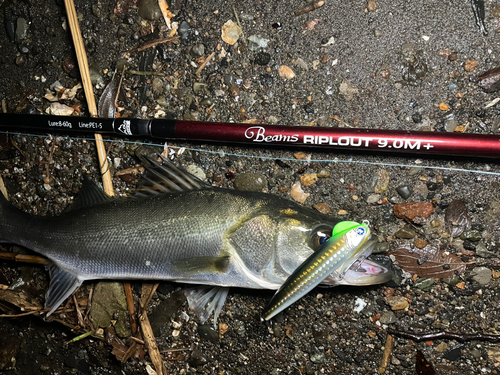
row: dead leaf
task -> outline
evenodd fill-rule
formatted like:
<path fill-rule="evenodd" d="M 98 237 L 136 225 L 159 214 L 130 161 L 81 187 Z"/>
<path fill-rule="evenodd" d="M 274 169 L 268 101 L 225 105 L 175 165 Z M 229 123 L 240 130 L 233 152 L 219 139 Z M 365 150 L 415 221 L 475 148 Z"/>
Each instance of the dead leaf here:
<path fill-rule="evenodd" d="M 432 375 L 436 374 L 436 373 L 432 366 L 425 358 L 423 354 L 420 350 L 417 351 L 416 360 L 416 374 L 419 375 Z"/>
<path fill-rule="evenodd" d="M 439 250 L 436 247 L 429 245 L 421 249 L 417 248 L 412 249 L 409 244 L 404 244 L 389 254 L 394 256 L 396 262 L 403 270 L 412 274 L 416 274 L 420 277 L 429 278 L 447 278 L 465 272 L 467 263 L 465 263 L 456 255 Z"/>
<path fill-rule="evenodd" d="M 110 81 L 103 91 L 101 96 L 99 100 L 98 109 L 98 113 L 99 117 L 106 118 L 116 118 L 116 110 L 115 101 L 118 91 L 119 87 L 120 79 L 115 73 Z"/>
<path fill-rule="evenodd" d="M 445 220 L 448 230 L 452 237 L 456 237 L 460 236 L 463 232 L 468 230 L 471 228 L 471 224 L 467 214 L 468 214 L 467 208 L 465 202 L 459 200 L 455 200 L 447 207 L 445 215 Z"/>

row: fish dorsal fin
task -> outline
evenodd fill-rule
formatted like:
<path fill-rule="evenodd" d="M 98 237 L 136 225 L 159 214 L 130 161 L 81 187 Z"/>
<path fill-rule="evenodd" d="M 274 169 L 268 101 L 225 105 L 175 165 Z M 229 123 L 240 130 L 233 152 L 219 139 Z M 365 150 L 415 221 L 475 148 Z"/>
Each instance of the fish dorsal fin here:
<path fill-rule="evenodd" d="M 148 196 L 166 193 L 196 190 L 209 187 L 209 186 L 196 177 L 185 171 L 177 167 L 171 162 L 160 154 L 161 162 L 158 161 L 144 154 L 137 155 L 143 163 L 146 169 L 146 173 L 142 178 L 141 183 L 136 192 L 136 195 L 144 195 Z"/>
<path fill-rule="evenodd" d="M 79 192 L 75 198 L 73 205 L 71 207 L 72 210 L 95 205 L 107 202 L 113 199 L 113 198 L 109 196 L 100 188 L 86 176 L 84 175 L 81 188 Z"/>
<path fill-rule="evenodd" d="M 229 289 L 226 287 L 218 287 L 199 286 L 195 287 L 190 287 L 186 288 L 185 293 L 190 309 L 192 309 L 199 318 L 202 324 L 206 322 L 212 313 L 214 313 L 214 330 L 217 326 L 217 320 L 226 299 Z"/>
<path fill-rule="evenodd" d="M 80 286 L 83 280 L 78 279 L 75 275 L 63 270 L 53 263 L 48 266 L 50 277 L 50 285 L 45 297 L 45 308 L 51 308 L 47 315 L 47 316 L 53 313 L 61 304 L 69 296 Z"/>

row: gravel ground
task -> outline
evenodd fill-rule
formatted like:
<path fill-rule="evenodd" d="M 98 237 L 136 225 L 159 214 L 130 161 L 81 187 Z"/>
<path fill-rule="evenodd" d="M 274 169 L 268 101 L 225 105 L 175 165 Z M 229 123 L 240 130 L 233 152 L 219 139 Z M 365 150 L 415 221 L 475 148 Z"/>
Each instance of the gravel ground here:
<path fill-rule="evenodd" d="M 116 68 L 127 67 L 119 100 L 120 115 L 147 118 L 163 116 L 206 121 L 254 121 L 287 125 L 342 126 L 407 130 L 462 131 L 466 133 L 499 134 L 498 108 L 483 106 L 497 95 L 480 90 L 476 76 L 499 65 L 500 2 L 486 2 L 485 15 L 486 36 L 475 23 L 471 1 L 349 2 L 326 0 L 322 7 L 296 17 L 294 12 L 308 3 L 303 1 L 179 1 L 172 3 L 181 43 L 168 43 L 139 52 L 133 49 L 151 40 L 169 35 L 164 21 L 149 1 L 117 1 L 78 2 L 76 6 L 98 100 Z M 396 267 L 394 280 L 387 285 L 362 288 L 317 289 L 268 323 L 260 323 L 260 313 L 272 292 L 231 290 L 219 320 L 219 332 L 199 323 L 174 284 L 162 284 L 153 298 L 150 317 L 160 350 L 189 348 L 164 354 L 166 368 L 172 373 L 239 374 L 353 374 L 378 373 L 389 326 L 397 331 L 420 332 L 497 333 L 499 324 L 500 166 L 492 160 L 457 158 L 432 159 L 304 150 L 249 148 L 208 144 L 168 142 L 174 161 L 187 168 L 197 167 L 210 185 L 233 188 L 239 183 L 255 185 L 259 177 L 267 183 L 256 188 L 291 199 L 292 184 L 315 172 L 322 178 L 302 189 L 310 194 L 303 205 L 328 207 L 331 216 L 344 220 L 368 220 L 379 241 L 377 251 L 381 257 L 405 244 L 418 248 L 423 241 L 467 263 L 466 271 L 450 279 L 417 277 Z M 7 112 L 44 113 L 51 103 L 43 97 L 56 80 L 65 88 L 73 88 L 79 80 L 62 2 L 42 0 L 35 4 L 28 1 L 3 1 L 0 34 L 0 95 Z M 69 207 L 80 186 L 80 176 L 85 173 L 99 181 L 98 161 L 93 141 L 59 135 L 0 134 L 0 170 L 13 204 L 34 215 L 56 215 Z M 16 357 L 15 369 L 4 368 L 4 374 L 145 373 L 149 357 L 143 353 L 121 365 L 106 342 L 92 338 L 65 345 L 76 334 L 57 322 L 48 323 L 33 316 L 20 319 L 1 319 L 0 360 Z M 481 341 L 431 340 L 419 343 L 398 337 L 385 374 L 414 374 L 418 349 L 440 374 L 498 374 L 500 345 Z M 16 289 L 42 302 L 49 278 L 43 268 L 0 261 L 0 285 L 20 284 Z M 138 165 L 133 155 L 136 141 L 106 138 L 116 192 L 127 195 L 138 181 L 134 175 L 116 176 L 116 172 Z M 426 219 L 410 223 L 394 215 L 394 206 L 407 202 L 431 203 L 434 210 Z M 461 236 L 451 237 L 450 221 L 460 221 L 448 208 L 457 199 L 466 203 L 460 211 L 471 223 Z M 233 46 L 222 40 L 221 29 L 228 20 L 237 22 L 236 13 L 244 33 Z M 58 101 L 86 114 L 84 95 L 80 89 L 74 98 Z M 215 57 L 198 75 L 194 74 L 204 59 L 214 51 Z M 250 41 L 268 39 L 267 47 L 256 50 Z M 280 77 L 281 66 L 287 66 L 296 76 Z M 90 285 L 84 284 L 78 295 L 87 296 Z M 18 29 L 17 39 L 11 42 L 8 31 Z M 133 70 L 162 74 L 134 75 Z M 425 269 L 426 258 L 417 262 Z"/>

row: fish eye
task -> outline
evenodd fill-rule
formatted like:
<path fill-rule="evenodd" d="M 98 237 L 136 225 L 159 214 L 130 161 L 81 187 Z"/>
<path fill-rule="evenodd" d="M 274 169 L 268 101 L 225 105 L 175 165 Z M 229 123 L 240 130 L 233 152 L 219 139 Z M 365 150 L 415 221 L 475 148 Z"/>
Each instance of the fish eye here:
<path fill-rule="evenodd" d="M 319 249 L 331 236 L 333 229 L 332 227 L 324 224 L 320 225 L 313 229 L 309 241 L 309 246 L 315 251 Z"/>

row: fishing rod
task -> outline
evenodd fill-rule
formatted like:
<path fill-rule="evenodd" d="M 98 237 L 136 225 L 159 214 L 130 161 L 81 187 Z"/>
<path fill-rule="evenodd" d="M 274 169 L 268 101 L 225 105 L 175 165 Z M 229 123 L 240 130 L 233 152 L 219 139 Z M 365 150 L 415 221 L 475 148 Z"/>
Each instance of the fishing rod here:
<path fill-rule="evenodd" d="M 165 140 L 183 140 L 247 144 L 271 147 L 280 146 L 308 147 L 321 149 L 371 151 L 376 151 L 397 153 L 477 157 L 486 158 L 500 158 L 500 135 L 491 135 L 391 130 L 348 128 L 296 126 L 287 126 L 260 124 L 205 122 L 166 119 L 102 118 L 66 116 L 14 114 L 0 114 L 0 127 L 14 129 L 22 128 L 50 132 L 56 131 L 65 133 L 78 132 L 86 132 L 108 134 L 116 134 L 127 137 L 148 137 Z"/>

